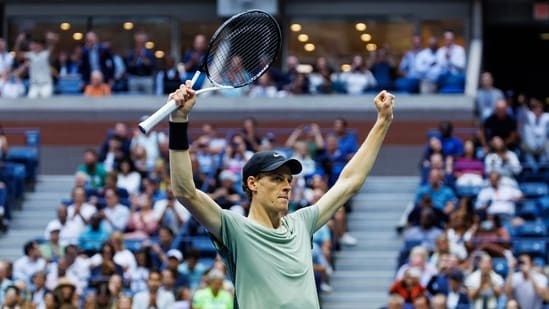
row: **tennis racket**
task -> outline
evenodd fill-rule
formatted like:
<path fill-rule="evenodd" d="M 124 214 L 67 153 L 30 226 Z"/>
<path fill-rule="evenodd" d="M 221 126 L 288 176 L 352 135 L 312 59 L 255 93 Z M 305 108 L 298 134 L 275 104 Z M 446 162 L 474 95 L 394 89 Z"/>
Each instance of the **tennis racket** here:
<path fill-rule="evenodd" d="M 268 13 L 260 10 L 249 10 L 233 16 L 223 23 L 216 31 L 210 40 L 205 56 L 200 68 L 194 75 L 191 81 L 193 86 L 203 71 L 213 86 L 195 91 L 197 95 L 208 91 L 239 88 L 251 84 L 267 71 L 279 53 L 282 40 L 282 34 L 278 23 L 274 17 Z M 170 100 L 153 114 L 138 125 L 140 129 L 144 134 L 149 131 L 178 107 L 174 100 Z"/>

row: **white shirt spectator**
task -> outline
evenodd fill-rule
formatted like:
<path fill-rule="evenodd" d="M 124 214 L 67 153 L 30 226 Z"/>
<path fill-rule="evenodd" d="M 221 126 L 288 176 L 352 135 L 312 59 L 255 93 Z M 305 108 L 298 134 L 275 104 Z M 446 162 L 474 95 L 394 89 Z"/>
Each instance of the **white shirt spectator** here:
<path fill-rule="evenodd" d="M 512 185 L 516 185 L 514 178 L 517 175 L 522 171 L 522 167 L 520 162 L 517 156 L 514 152 L 507 150 L 505 156 L 507 157 L 507 161 L 503 161 L 501 156 L 496 153 L 488 153 L 484 159 L 485 173 L 487 175 L 494 171 L 498 172 L 502 176 L 502 180 L 506 184 Z"/>
<path fill-rule="evenodd" d="M 31 260 L 28 256 L 25 255 L 14 262 L 13 267 L 13 276 L 14 280 L 23 280 L 26 282 L 30 282 L 31 276 L 36 272 L 45 270 L 46 266 L 46 262 L 44 258 L 39 258 L 35 260 Z"/>
<path fill-rule="evenodd" d="M 121 204 L 118 204 L 113 207 L 106 207 L 102 210 L 108 219 L 109 220 L 105 220 L 109 225 L 112 230 L 124 231 L 128 222 L 130 214 L 129 208 Z"/>
<path fill-rule="evenodd" d="M 340 74 L 340 81 L 344 83 L 346 92 L 351 95 L 358 95 L 363 94 L 365 90 L 370 89 L 376 87 L 377 83 L 376 79 L 370 70 L 361 71 L 358 70 L 354 71 L 344 72 Z"/>
<path fill-rule="evenodd" d="M 473 289 L 475 290 L 479 288 L 481 283 L 481 270 L 477 270 L 466 277 L 465 282 L 465 286 L 469 289 Z M 504 279 L 499 275 L 492 270 L 490 273 L 490 278 L 493 288 L 502 288 L 504 284 Z M 487 304 L 487 308 L 496 308 L 497 301 L 497 297 L 494 293 L 488 294 L 485 295 Z M 473 308 L 482 308 L 483 299 L 482 295 L 475 299 L 472 300 Z"/>
<path fill-rule="evenodd" d="M 483 207 L 490 203 L 486 213 L 490 214 L 507 214 L 513 216 L 515 213 L 515 201 L 522 197 L 522 192 L 518 189 L 512 186 L 504 186 L 500 185 L 497 189 L 491 186 L 483 188 L 478 194 L 475 207 L 478 209 Z"/>
<path fill-rule="evenodd" d="M 157 292 L 156 300 L 157 308 L 170 308 L 175 303 L 175 299 L 173 293 L 169 292 L 159 289 Z M 132 309 L 145 309 L 149 308 L 149 299 L 150 295 L 148 290 L 142 291 L 134 295 L 132 303 Z"/>
<path fill-rule="evenodd" d="M 540 273 L 534 272 L 530 273 L 531 278 L 525 279 L 523 273 L 519 271 L 512 274 L 512 290 L 511 292 L 513 297 L 519 304 L 521 308 L 542 309 L 543 298 L 536 294 L 533 284 L 530 280 L 535 281 L 536 285 L 546 288 L 548 281 L 546 276 Z"/>
<path fill-rule="evenodd" d="M 433 81 L 437 81 L 441 73 L 441 66 L 437 62 L 436 52 L 429 48 L 425 48 L 417 54 L 416 59 L 416 69 L 420 77 L 420 78 L 429 80 Z"/>
<path fill-rule="evenodd" d="M 139 190 L 141 182 L 141 176 L 138 172 L 134 171 L 133 171 L 125 175 L 123 173 L 119 173 L 117 179 L 117 187 L 119 187 L 127 190 L 127 191 L 130 195 L 139 193 Z"/>
<path fill-rule="evenodd" d="M 465 51 L 463 47 L 456 44 L 453 44 L 448 47 L 444 46 L 440 47 L 437 51 L 436 56 L 437 62 L 441 67 L 443 73 L 464 73 L 465 69 L 466 60 Z M 447 58 L 447 53 L 449 55 Z"/>
<path fill-rule="evenodd" d="M 70 235 L 77 238 L 73 241 L 77 241 L 79 235 L 85 230 L 86 224 L 82 219 L 82 216 L 87 222 L 96 211 L 97 211 L 95 207 L 87 203 L 83 203 L 80 210 L 80 216 L 75 214 L 75 205 L 70 205 L 67 209 L 67 224 L 72 234 Z"/>
<path fill-rule="evenodd" d="M 136 145 L 140 145 L 144 147 L 147 155 L 147 167 L 149 170 L 152 169 L 156 161 L 160 155 L 159 145 L 166 141 L 166 134 L 162 132 L 154 131 L 147 134 L 144 134 L 140 132 L 132 139 L 130 147 L 132 148 L 136 146 Z"/>

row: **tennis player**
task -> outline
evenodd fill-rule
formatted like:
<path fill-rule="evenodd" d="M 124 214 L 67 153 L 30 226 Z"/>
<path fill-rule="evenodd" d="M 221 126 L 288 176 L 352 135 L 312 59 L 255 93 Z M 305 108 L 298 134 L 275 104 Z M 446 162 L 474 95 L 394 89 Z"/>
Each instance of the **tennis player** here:
<path fill-rule="evenodd" d="M 169 133 L 171 178 L 174 195 L 209 232 L 219 254 L 223 257 L 235 286 L 235 308 L 251 309 L 260 308 L 320 308 L 315 285 L 311 251 L 313 233 L 327 222 L 344 203 L 360 190 L 374 163 L 393 118 L 394 95 L 382 90 L 374 99 L 378 118 L 366 139 L 342 171 L 338 180 L 315 205 L 287 214 L 291 191 L 292 175 L 298 174 L 302 168 L 301 163 L 294 159 L 287 159 L 281 154 L 269 151 L 255 153 L 243 167 L 242 176 L 243 187 L 250 201 L 249 216 L 245 217 L 230 211 L 224 210 L 205 193 L 194 187 L 187 132 L 188 118 L 196 101 L 195 94 L 189 81 L 168 97 L 177 101 L 179 108 L 170 115 Z"/>

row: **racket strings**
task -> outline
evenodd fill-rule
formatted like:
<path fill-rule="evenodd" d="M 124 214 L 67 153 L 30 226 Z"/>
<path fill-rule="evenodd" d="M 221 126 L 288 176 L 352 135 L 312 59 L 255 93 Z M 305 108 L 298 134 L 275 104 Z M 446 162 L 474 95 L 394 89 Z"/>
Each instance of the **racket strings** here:
<path fill-rule="evenodd" d="M 210 44 L 210 50 L 208 54 L 207 63 L 208 76 L 213 83 L 223 86 L 242 87 L 254 81 L 266 71 L 277 56 L 280 47 L 281 39 L 280 30 L 277 23 L 271 16 L 264 13 L 253 12 L 249 14 L 245 13 L 225 25 Z"/>

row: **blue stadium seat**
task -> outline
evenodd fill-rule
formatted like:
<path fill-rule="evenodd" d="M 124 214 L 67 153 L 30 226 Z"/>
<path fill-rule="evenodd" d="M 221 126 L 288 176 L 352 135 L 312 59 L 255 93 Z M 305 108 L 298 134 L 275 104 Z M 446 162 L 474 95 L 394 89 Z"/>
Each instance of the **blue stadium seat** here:
<path fill-rule="evenodd" d="M 80 75 L 67 75 L 69 76 L 64 76 L 59 78 L 56 85 L 57 89 L 58 92 L 62 94 L 80 94 L 82 93 L 81 89 L 81 85 L 82 81 Z"/>
<path fill-rule="evenodd" d="M 539 199 L 525 199 L 527 200 L 520 201 L 516 203 L 516 215 L 526 220 L 528 220 L 532 221 L 539 217 L 541 213 L 540 204 L 538 200 Z"/>
<path fill-rule="evenodd" d="M 496 257 L 492 259 L 492 262 L 494 271 L 504 278 L 506 278 L 507 275 L 509 270 L 508 263 L 506 258 L 502 257 L 500 258 Z"/>
<path fill-rule="evenodd" d="M 201 257 L 215 257 L 217 254 L 216 248 L 214 246 L 210 238 L 208 237 L 200 236 L 196 236 L 191 239 L 191 247 L 198 250 L 200 253 Z"/>
<path fill-rule="evenodd" d="M 519 183 L 519 187 L 520 189 L 527 198 L 537 198 L 548 195 L 549 193 L 549 188 L 547 184 L 542 182 L 522 182 L 524 183 Z"/>
<path fill-rule="evenodd" d="M 530 237 L 539 238 L 543 238 L 547 236 L 547 229 L 546 225 L 542 222 L 538 221 L 527 221 L 520 225 L 515 228 L 514 236 L 521 238 Z"/>
<path fill-rule="evenodd" d="M 524 253 L 532 255 L 534 257 L 541 257 L 545 258 L 547 250 L 546 245 L 546 240 L 537 238 L 517 238 L 512 239 L 513 248 L 513 252 L 515 256 Z"/>
<path fill-rule="evenodd" d="M 124 243 L 125 248 L 133 252 L 135 252 L 141 249 L 142 247 L 143 240 L 133 239 L 126 239 L 125 238 Z"/>

